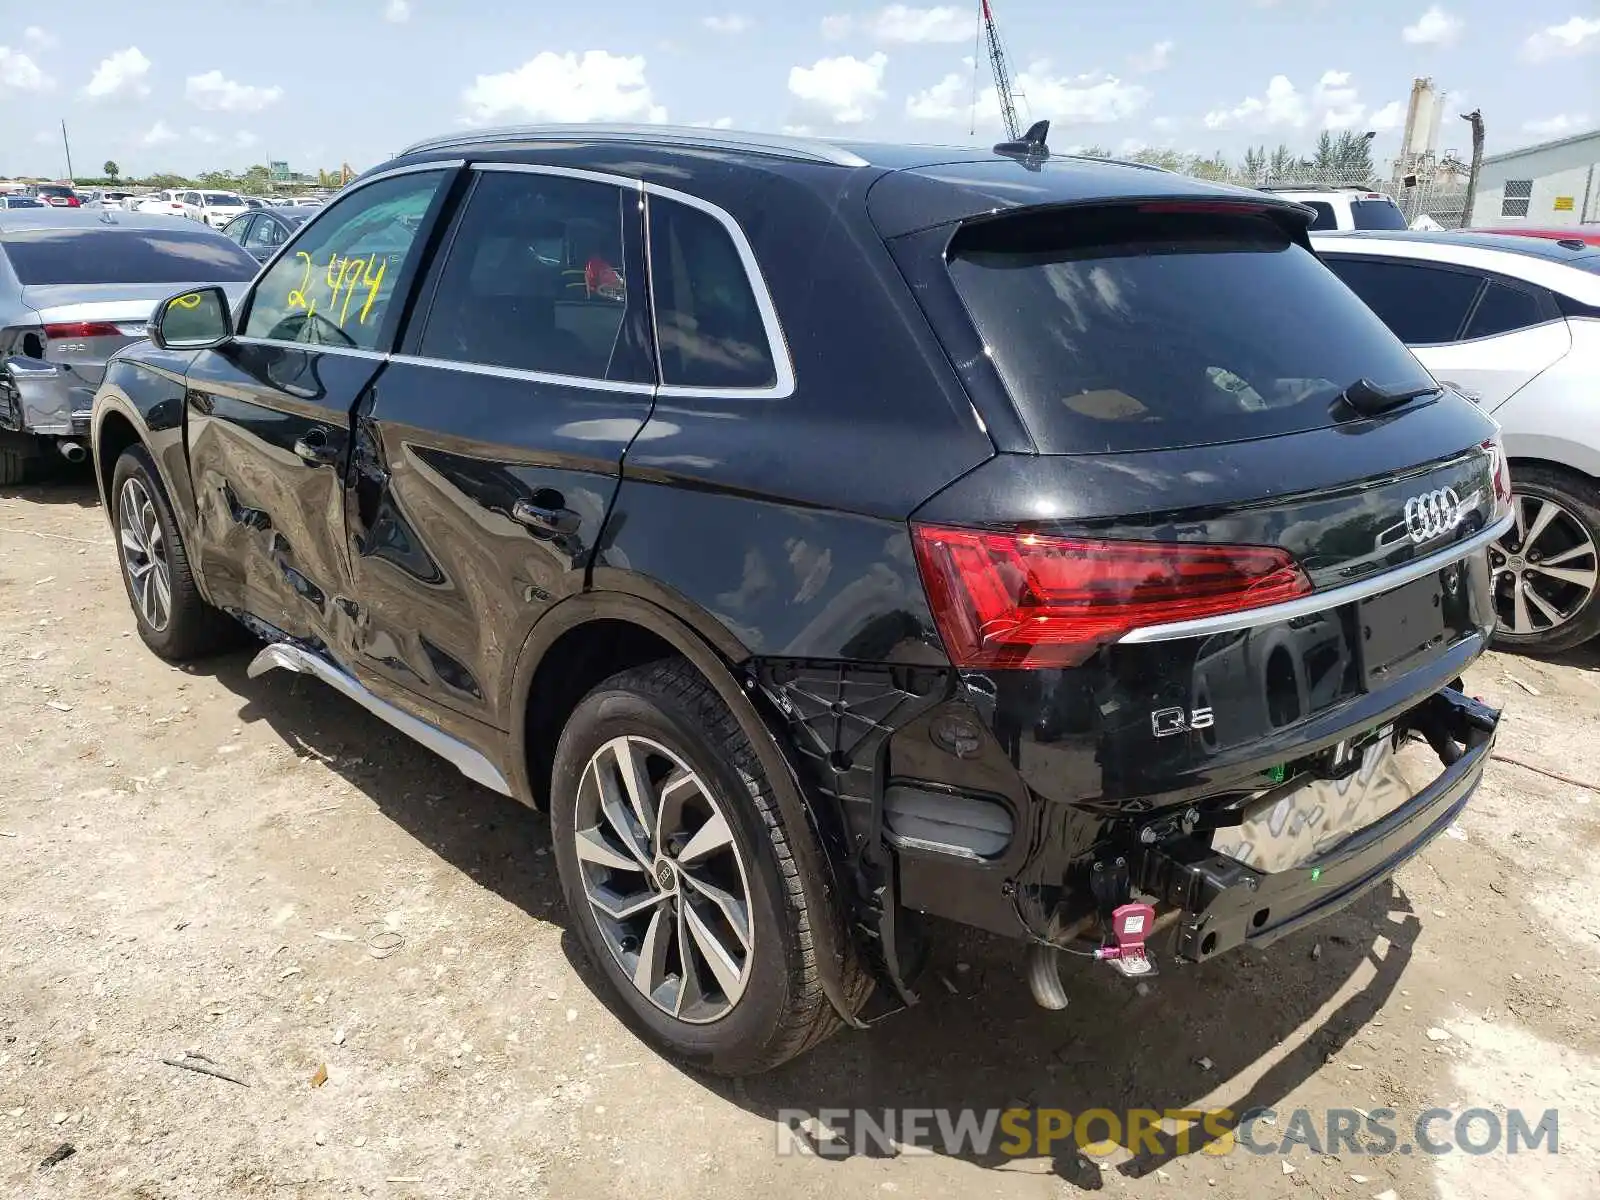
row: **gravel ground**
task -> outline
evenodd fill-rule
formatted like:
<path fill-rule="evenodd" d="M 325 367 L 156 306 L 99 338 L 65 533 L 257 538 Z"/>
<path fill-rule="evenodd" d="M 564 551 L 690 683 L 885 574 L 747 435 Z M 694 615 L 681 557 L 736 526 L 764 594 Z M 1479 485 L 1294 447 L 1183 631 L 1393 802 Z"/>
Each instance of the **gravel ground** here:
<path fill-rule="evenodd" d="M 1029 1001 L 1015 944 L 945 929 L 919 1008 L 831 1042 L 776 1074 L 738 1084 L 695 1076 L 650 1053 L 598 1002 L 565 924 L 545 824 L 538 815 L 473 785 L 320 684 L 278 672 L 249 681 L 243 653 L 184 670 L 162 664 L 137 640 L 92 487 L 79 475 L 0 494 L 0 1195 L 175 1200 L 180 1197 L 749 1197 L 1054 1197 L 1090 1189 L 1140 1197 L 1600 1197 L 1600 794 L 1582 782 L 1600 782 L 1600 647 L 1554 664 L 1494 655 L 1475 668 L 1470 687 L 1508 712 L 1499 761 L 1459 825 L 1364 903 L 1270 950 L 1164 972 L 1139 993 L 1100 967 L 1073 981 L 1074 1004 L 1056 1015 Z M 1559 1110 L 1559 1153 L 1355 1156 L 1296 1145 L 1287 1156 L 1176 1154 L 1161 1160 L 917 1153 L 831 1158 L 779 1154 L 775 1118 L 782 1109 L 997 1107 L 1023 1103 L 1070 1110 L 1268 1105 L 1282 1115 L 1258 1142 L 1285 1132 L 1292 1109 L 1395 1107 L 1403 1125 L 1426 1107 Z M 225 1071 L 243 1084 L 164 1064 L 164 1058 Z"/>

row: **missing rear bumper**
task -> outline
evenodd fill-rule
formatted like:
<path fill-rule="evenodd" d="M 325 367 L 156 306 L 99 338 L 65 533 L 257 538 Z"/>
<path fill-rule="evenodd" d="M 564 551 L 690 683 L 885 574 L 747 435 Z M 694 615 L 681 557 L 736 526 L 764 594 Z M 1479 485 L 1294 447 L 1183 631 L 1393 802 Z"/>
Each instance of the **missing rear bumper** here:
<path fill-rule="evenodd" d="M 1211 848 L 1205 839 L 1192 836 L 1165 841 L 1132 857 L 1134 888 L 1180 910 L 1172 951 L 1181 958 L 1199 962 L 1242 944 L 1263 946 L 1328 916 L 1358 899 L 1426 846 L 1455 819 L 1479 783 L 1495 739 L 1500 713 L 1454 690 L 1445 689 L 1408 715 L 1408 724 L 1426 737 L 1446 766 L 1442 773 L 1407 801 L 1323 853 L 1295 868 L 1272 872 L 1258 870 Z"/>

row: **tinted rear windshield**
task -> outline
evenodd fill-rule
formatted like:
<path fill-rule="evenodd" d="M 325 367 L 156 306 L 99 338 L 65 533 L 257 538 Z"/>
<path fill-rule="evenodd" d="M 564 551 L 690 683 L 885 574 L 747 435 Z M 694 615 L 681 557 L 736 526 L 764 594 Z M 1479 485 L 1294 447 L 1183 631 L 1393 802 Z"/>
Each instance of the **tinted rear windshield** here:
<path fill-rule="evenodd" d="M 1208 444 L 1327 427 L 1343 414 L 1334 402 L 1342 390 L 1361 377 L 1394 389 L 1428 386 L 1431 381 L 1419 363 L 1370 310 L 1312 255 L 1266 215 L 1164 212 L 1152 206 L 1033 213 L 971 224 L 958 231 L 950 247 L 949 268 L 954 284 L 1042 453 L 1107 452 Z"/>
<path fill-rule="evenodd" d="M 0 237 L 0 247 L 23 285 L 225 282 L 251 280 L 261 264 L 228 238 L 199 230 L 88 227 L 17 230 Z"/>
<path fill-rule="evenodd" d="M 1357 229 L 1400 230 L 1408 228 L 1404 215 L 1396 204 L 1388 200 L 1351 200 L 1353 227 Z"/>
<path fill-rule="evenodd" d="M 63 185 L 37 185 L 34 190 L 38 196 L 68 197 L 74 194 L 73 188 Z"/>

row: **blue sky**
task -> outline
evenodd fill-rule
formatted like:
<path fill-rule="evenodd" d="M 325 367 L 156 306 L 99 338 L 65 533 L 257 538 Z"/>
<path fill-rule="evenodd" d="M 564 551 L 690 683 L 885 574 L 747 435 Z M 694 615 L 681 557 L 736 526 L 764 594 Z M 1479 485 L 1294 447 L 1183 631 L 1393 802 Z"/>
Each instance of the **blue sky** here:
<path fill-rule="evenodd" d="M 899 140 L 966 142 L 972 137 L 977 0 L 945 5 L 666 0 L 514 4 L 499 0 L 243 0 L 201 6 L 146 0 L 72 0 L 66 5 L 0 0 L 0 174 L 61 174 L 59 121 L 67 120 L 79 175 L 113 158 L 126 174 L 244 167 L 271 157 L 301 168 L 373 165 L 415 138 L 468 125 L 551 120 L 656 120 Z M 1053 118 L 1052 145 L 1159 146 L 1236 155 L 1254 143 L 1308 147 L 1322 128 L 1379 129 L 1378 157 L 1394 153 L 1412 78 L 1429 74 L 1452 96 L 1439 149 L 1467 146 L 1463 106 L 1482 106 L 1492 152 L 1600 125 L 1600 0 L 1402 0 L 1398 5 L 1380 0 L 992 0 L 1030 116 Z M 976 140 L 994 141 L 999 118 L 981 59 Z"/>

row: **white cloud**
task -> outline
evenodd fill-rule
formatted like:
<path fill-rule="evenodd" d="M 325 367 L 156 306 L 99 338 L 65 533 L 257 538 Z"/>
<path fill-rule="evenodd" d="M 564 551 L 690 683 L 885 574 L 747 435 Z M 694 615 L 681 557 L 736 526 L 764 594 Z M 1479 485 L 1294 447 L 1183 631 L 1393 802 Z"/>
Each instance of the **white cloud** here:
<path fill-rule="evenodd" d="M 54 85 L 54 80 L 43 72 L 28 55 L 0 45 L 0 93 L 10 90 L 29 92 L 49 91 Z"/>
<path fill-rule="evenodd" d="M 187 131 L 189 139 L 206 145 L 215 145 L 220 139 L 216 133 L 206 128 L 198 126 L 190 126 Z"/>
<path fill-rule="evenodd" d="M 733 128 L 733 117 L 723 116 L 712 120 L 702 121 L 696 121 L 691 124 L 695 127 L 724 130 Z"/>
<path fill-rule="evenodd" d="M 1399 101 L 1393 101 L 1370 114 L 1366 123 L 1368 128 L 1380 133 L 1393 131 L 1402 127 L 1405 118 L 1407 105 Z"/>
<path fill-rule="evenodd" d="M 23 41 L 33 49 L 43 51 L 55 48 L 59 43 L 58 37 L 52 33 L 38 26 L 27 26 L 23 32 Z"/>
<path fill-rule="evenodd" d="M 899 4 L 891 4 L 878 12 L 858 18 L 847 15 L 832 15 L 824 17 L 821 24 L 823 35 L 831 39 L 839 39 L 857 31 L 876 41 L 895 43 L 951 43 L 968 41 L 975 36 L 976 16 L 965 9 L 953 6 L 920 8 Z"/>
<path fill-rule="evenodd" d="M 1133 70 L 1144 73 L 1151 73 L 1163 70 L 1170 65 L 1171 54 L 1176 44 L 1169 39 L 1155 44 L 1147 51 L 1130 56 L 1129 63 Z"/>
<path fill-rule="evenodd" d="M 1060 124 L 1115 122 L 1131 116 L 1144 108 L 1151 98 L 1150 91 L 1140 85 L 1126 83 L 1114 75 L 1098 72 L 1068 77 L 1051 75 L 1048 63 L 1042 61 L 1034 64 L 1017 76 L 1014 89 L 1025 96 L 1030 113 L 1046 115 Z M 991 106 L 998 116 L 998 101 L 992 89 L 979 100 L 980 117 Z"/>
<path fill-rule="evenodd" d="M 260 140 L 258 136 L 252 132 L 248 131 L 240 131 L 235 134 L 234 141 L 235 145 L 242 149 L 247 149 L 256 146 Z"/>
<path fill-rule="evenodd" d="M 724 35 L 737 35 L 750 29 L 753 23 L 750 18 L 741 14 L 731 13 L 724 15 L 715 15 L 702 18 L 701 24 L 711 32 Z"/>
<path fill-rule="evenodd" d="M 1241 126 L 1258 130 L 1276 128 L 1302 128 L 1309 120 L 1309 104 L 1285 75 L 1277 75 L 1271 79 L 1263 96 L 1246 98 L 1233 108 L 1214 110 L 1204 116 L 1204 125 L 1213 130 Z"/>
<path fill-rule="evenodd" d="M 1330 70 L 1324 73 L 1313 92 L 1312 108 L 1322 114 L 1321 127 L 1333 131 L 1347 130 L 1361 123 L 1366 111 L 1365 105 L 1360 101 L 1357 89 L 1351 85 L 1351 73 Z"/>
<path fill-rule="evenodd" d="M 1547 59 L 1584 53 L 1600 47 L 1600 19 L 1591 19 L 1575 16 L 1562 24 L 1549 26 L 1530 36 L 1524 43 L 1523 56 L 1532 61 L 1542 61 Z"/>
<path fill-rule="evenodd" d="M 793 136 L 808 137 L 815 136 L 815 130 L 810 126 L 803 124 L 786 124 L 782 126 L 781 132 L 786 135 Z"/>
<path fill-rule="evenodd" d="M 1416 45 L 1450 45 L 1457 41 L 1463 28 L 1463 23 L 1461 19 L 1447 12 L 1439 5 L 1435 4 L 1427 9 L 1414 23 L 1405 27 L 1402 31 L 1403 42 Z"/>
<path fill-rule="evenodd" d="M 655 103 L 645 74 L 646 60 L 641 56 L 617 56 L 601 50 L 589 50 L 580 57 L 574 53 L 542 52 L 515 70 L 493 75 L 479 75 L 463 94 L 469 122 L 484 122 L 511 116 L 562 122 L 646 120 L 657 123 L 667 120 L 666 108 Z"/>
<path fill-rule="evenodd" d="M 186 96 L 190 102 L 204 110 L 239 112 L 259 112 L 277 101 L 284 95 L 280 86 L 262 87 L 242 84 L 224 77 L 219 69 L 186 78 Z"/>
<path fill-rule="evenodd" d="M 1531 134 L 1546 138 L 1557 138 L 1589 128 L 1591 124 L 1589 117 L 1585 114 L 1571 114 L 1563 113 L 1547 118 L 1531 120 L 1524 123 L 1523 130 Z"/>
<path fill-rule="evenodd" d="M 45 129 L 39 131 L 34 135 L 33 142 L 38 145 L 49 146 L 57 144 L 60 138 L 60 132 L 55 129 Z"/>
<path fill-rule="evenodd" d="M 1071 76 L 1055 76 L 1048 62 L 1042 61 L 1033 64 L 1014 79 L 1015 91 L 1026 97 L 1029 113 L 1046 114 L 1060 125 L 1108 123 L 1126 119 L 1144 108 L 1152 96 L 1148 89 L 1103 72 Z M 969 110 L 970 80 L 952 72 L 931 87 L 907 97 L 906 115 L 922 120 L 951 120 L 966 116 Z M 997 93 L 992 86 L 980 91 L 976 101 L 976 118 L 988 127 L 1000 126 L 1000 107 Z"/>
<path fill-rule="evenodd" d="M 408 0 L 390 0 L 384 12 L 384 18 L 386 22 L 399 24 L 408 22 L 412 13 Z"/>
<path fill-rule="evenodd" d="M 926 89 L 908 96 L 906 103 L 906 114 L 912 118 L 926 120 L 950 120 L 962 115 L 967 111 L 970 100 L 970 83 L 957 73 L 950 73 L 937 83 Z"/>
<path fill-rule="evenodd" d="M 810 67 L 792 67 L 788 79 L 788 91 L 808 106 L 826 115 L 829 120 L 841 124 L 858 124 L 869 118 L 884 95 L 882 83 L 888 60 L 885 54 L 877 52 L 864 61 L 848 55 L 821 59 Z"/>
<path fill-rule="evenodd" d="M 139 141 L 142 146 L 151 147 L 169 143 L 178 140 L 179 135 L 175 132 L 163 121 L 158 120 L 155 124 L 140 137 Z"/>
<path fill-rule="evenodd" d="M 94 99 L 125 98 L 141 97 L 149 94 L 150 90 L 147 79 L 151 65 L 150 60 L 136 47 L 131 46 L 115 52 L 101 61 L 83 91 L 85 96 Z"/>

